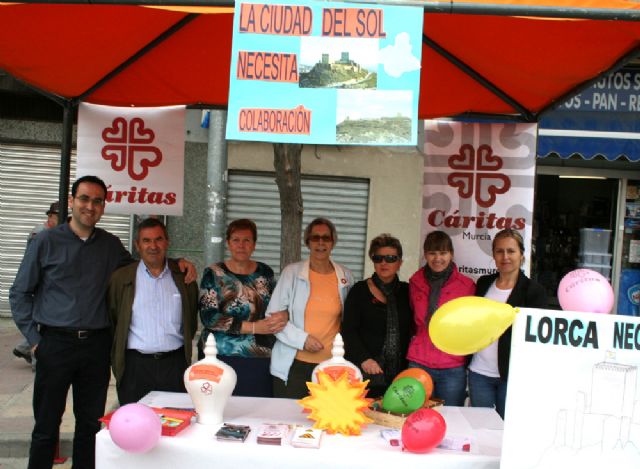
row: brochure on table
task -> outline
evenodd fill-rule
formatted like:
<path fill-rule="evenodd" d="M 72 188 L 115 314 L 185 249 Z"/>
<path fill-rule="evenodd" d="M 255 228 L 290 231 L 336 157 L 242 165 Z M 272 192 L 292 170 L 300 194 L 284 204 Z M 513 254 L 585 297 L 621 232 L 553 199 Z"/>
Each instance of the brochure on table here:
<path fill-rule="evenodd" d="M 640 467 L 640 389 L 638 373 L 640 362 L 640 319 L 624 316 L 522 308 L 514 322 L 501 469 L 520 468 L 636 468 Z"/>

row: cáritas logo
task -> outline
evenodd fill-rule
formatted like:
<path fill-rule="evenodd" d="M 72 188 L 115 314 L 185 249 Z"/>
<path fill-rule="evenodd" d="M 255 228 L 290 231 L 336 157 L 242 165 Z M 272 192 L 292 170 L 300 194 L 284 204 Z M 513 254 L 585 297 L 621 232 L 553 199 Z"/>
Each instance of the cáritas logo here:
<path fill-rule="evenodd" d="M 448 176 L 447 181 L 450 186 L 457 189 L 459 196 L 465 200 L 475 195 L 475 200 L 479 207 L 487 208 L 495 204 L 497 194 L 502 194 L 508 191 L 511 186 L 511 181 L 506 175 L 499 173 L 503 165 L 502 157 L 494 154 L 491 145 L 482 144 L 476 149 L 470 144 L 463 144 L 460 148 L 458 154 L 451 155 L 448 160 L 448 165 L 453 171 Z"/>
<path fill-rule="evenodd" d="M 162 160 L 162 151 L 156 146 L 152 145 L 155 139 L 155 134 L 153 130 L 145 126 L 144 120 L 138 117 L 133 118 L 128 121 L 123 117 L 115 117 L 111 126 L 102 130 L 102 138 L 106 144 L 102 149 L 102 157 L 106 160 L 111 161 L 111 166 L 113 170 L 118 172 L 126 170 L 131 178 L 138 181 L 143 180 L 148 174 L 150 168 L 158 166 Z"/>

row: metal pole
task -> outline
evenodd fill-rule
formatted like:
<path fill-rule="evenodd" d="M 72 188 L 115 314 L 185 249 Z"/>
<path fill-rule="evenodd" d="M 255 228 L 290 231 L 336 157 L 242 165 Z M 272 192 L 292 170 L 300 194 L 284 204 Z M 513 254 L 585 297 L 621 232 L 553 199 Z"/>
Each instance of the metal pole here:
<path fill-rule="evenodd" d="M 226 217 L 227 183 L 227 148 L 225 134 L 227 112 L 220 110 L 211 110 L 210 114 L 207 159 L 207 215 L 205 220 L 204 237 L 204 259 L 206 265 L 222 260 L 224 256 Z"/>
<path fill-rule="evenodd" d="M 370 3 L 382 5 L 414 6 L 423 8 L 425 13 L 507 16 L 519 16 L 581 19 L 606 20 L 640 21 L 640 13 L 637 9 L 609 8 L 570 7 L 549 5 L 503 4 L 498 1 L 494 4 L 444 0 L 346 0 L 346 3 Z M 133 5 L 184 6 L 197 6 L 234 7 L 235 2 L 231 0 L 23 0 L 19 3 L 34 4 L 76 4 Z"/>
<path fill-rule="evenodd" d="M 76 100 L 66 100 L 63 105 L 63 127 L 62 132 L 61 155 L 60 173 L 59 182 L 59 199 L 60 203 L 59 218 L 59 223 L 64 223 L 68 215 L 68 203 L 70 176 L 71 160 L 71 153 L 74 121 L 77 104 Z"/>

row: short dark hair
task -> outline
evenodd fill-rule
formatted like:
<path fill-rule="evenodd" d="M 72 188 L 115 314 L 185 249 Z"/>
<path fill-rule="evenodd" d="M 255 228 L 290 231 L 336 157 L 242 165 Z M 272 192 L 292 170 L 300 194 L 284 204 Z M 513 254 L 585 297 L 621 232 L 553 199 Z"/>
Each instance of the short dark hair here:
<path fill-rule="evenodd" d="M 525 251 L 524 243 L 523 238 L 520 232 L 516 230 L 512 229 L 503 229 L 494 236 L 492 243 L 492 252 L 494 251 L 497 240 L 504 238 L 511 238 L 515 240 L 521 252 L 521 255 L 524 255 Z"/>
<path fill-rule="evenodd" d="M 162 221 L 156 218 L 150 218 L 145 219 L 138 224 L 137 229 L 137 233 L 136 238 L 139 242 L 140 232 L 144 229 L 153 228 L 157 227 L 161 227 L 163 231 L 164 235 L 167 240 L 169 239 L 168 233 L 166 227 Z"/>
<path fill-rule="evenodd" d="M 309 239 L 311 235 L 311 232 L 314 226 L 323 225 L 327 226 L 330 230 L 333 244 L 337 244 L 338 237 L 337 232 L 335 226 L 329 219 L 321 217 L 317 217 L 309 223 L 306 227 L 304 231 L 304 242 L 306 246 L 309 246 Z"/>
<path fill-rule="evenodd" d="M 444 251 L 454 253 L 453 243 L 451 239 L 447 233 L 438 230 L 430 233 L 426 236 L 423 247 L 425 253 L 429 251 Z"/>
<path fill-rule="evenodd" d="M 370 258 L 380 249 L 384 247 L 389 247 L 395 249 L 399 258 L 402 259 L 403 253 L 402 247 L 400 242 L 398 239 L 387 233 L 383 233 L 372 239 L 370 245 L 368 254 Z"/>
<path fill-rule="evenodd" d="M 227 227 L 226 232 L 226 240 L 229 241 L 232 235 L 235 231 L 244 230 L 248 230 L 252 232 L 254 242 L 257 242 L 257 228 L 256 223 L 249 219 L 244 218 L 232 221 Z"/>
<path fill-rule="evenodd" d="M 91 175 L 87 175 L 79 178 L 73 183 L 71 191 L 72 197 L 75 198 L 78 188 L 81 183 L 92 183 L 101 186 L 104 192 L 105 200 L 107 195 L 107 187 L 103 180 L 96 176 Z"/>

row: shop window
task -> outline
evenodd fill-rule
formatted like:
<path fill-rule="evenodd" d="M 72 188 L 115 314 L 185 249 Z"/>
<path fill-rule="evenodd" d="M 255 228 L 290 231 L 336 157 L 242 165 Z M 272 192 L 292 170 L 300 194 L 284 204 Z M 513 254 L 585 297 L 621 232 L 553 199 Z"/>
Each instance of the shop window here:
<path fill-rule="evenodd" d="M 624 232 L 623 237 L 617 313 L 632 316 L 640 316 L 640 180 L 629 180 L 627 184 L 625 207 Z"/>
<path fill-rule="evenodd" d="M 566 273 L 581 267 L 596 270 L 611 281 L 613 235 L 614 231 L 619 180 L 599 178 L 565 178 L 553 175 L 541 175 L 537 176 L 534 219 L 532 265 L 532 276 L 546 288 L 550 301 L 550 307 L 559 309 L 557 290 L 559 282 Z"/>

